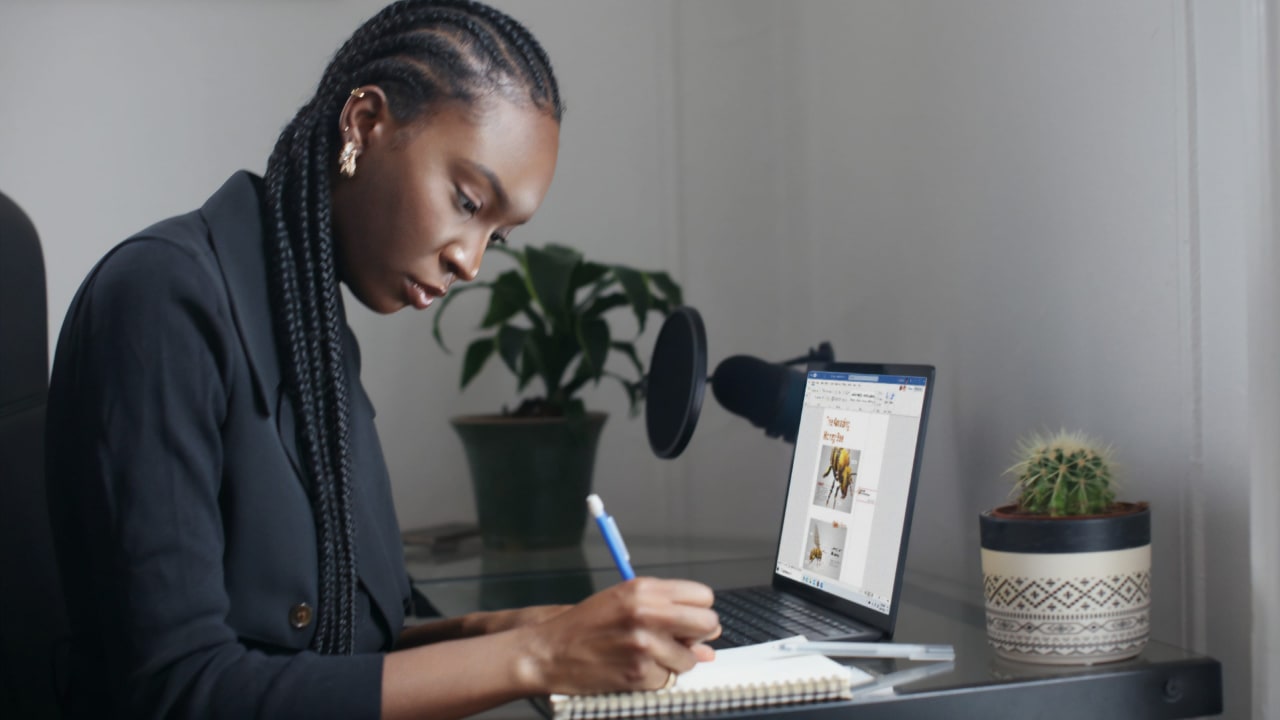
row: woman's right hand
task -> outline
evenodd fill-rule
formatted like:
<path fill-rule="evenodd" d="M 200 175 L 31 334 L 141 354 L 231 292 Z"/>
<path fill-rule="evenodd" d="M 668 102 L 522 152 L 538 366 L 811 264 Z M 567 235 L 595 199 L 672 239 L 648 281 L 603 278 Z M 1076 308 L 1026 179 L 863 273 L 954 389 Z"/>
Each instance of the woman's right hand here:
<path fill-rule="evenodd" d="M 718 636 L 720 629 L 717 613 L 710 609 L 714 595 L 710 588 L 698 582 L 644 577 L 620 583 L 596 594 L 567 611 L 544 622 L 521 629 L 529 639 L 528 681 L 543 692 L 578 694 L 660 688 L 666 683 L 670 672 L 686 672 L 698 662 L 714 659 L 714 651 L 704 643 Z"/>

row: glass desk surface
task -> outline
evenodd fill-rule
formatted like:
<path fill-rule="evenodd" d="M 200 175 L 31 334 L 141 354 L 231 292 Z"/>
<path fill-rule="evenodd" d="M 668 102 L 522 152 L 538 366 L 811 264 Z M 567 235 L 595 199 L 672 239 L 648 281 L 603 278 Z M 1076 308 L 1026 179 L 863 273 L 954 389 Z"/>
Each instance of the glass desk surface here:
<path fill-rule="evenodd" d="M 410 577 L 417 583 L 432 583 L 456 579 L 496 578 L 511 576 L 556 574 L 594 570 L 617 572 L 610 552 L 594 528 L 588 528 L 586 539 L 579 546 L 541 550 L 490 550 L 484 549 L 478 536 L 472 536 L 438 550 L 422 545 L 406 544 L 405 555 Z M 773 544 L 756 541 L 706 540 L 641 537 L 627 537 L 626 542 L 632 565 L 639 575 L 648 568 L 663 568 L 678 564 L 709 564 L 731 560 L 757 560 L 770 557 Z"/>
<path fill-rule="evenodd" d="M 987 643 L 980 590 L 907 571 L 895 635 L 896 642 L 953 644 L 956 662 L 921 670 L 930 664 L 888 660 L 847 660 L 877 676 L 904 670 L 937 671 L 878 694 L 855 698 L 859 718 L 894 717 L 961 717 L 956 712 L 986 712 L 989 716 L 1159 718 L 1195 717 L 1221 712 L 1221 667 L 1216 660 L 1153 639 L 1134 660 L 1091 666 L 1042 666 L 1005 660 L 996 656 Z M 541 603 L 572 603 L 619 581 L 618 573 L 604 544 L 589 535 L 582 546 L 559 550 L 529 551 L 486 551 L 475 537 L 458 545 L 452 553 L 434 553 L 410 546 L 405 550 L 409 571 L 416 587 L 446 616 Z M 774 560 L 772 543 L 628 537 L 628 545 L 637 574 L 695 579 L 716 588 L 768 584 Z M 810 706 L 789 706 L 786 716 L 825 717 L 824 710 L 847 708 L 850 702 Z M 777 716 L 777 709 L 734 712 L 733 717 Z M 494 717 L 535 717 L 529 705 Z M 889 705 L 915 699 L 910 708 Z M 886 705 L 889 715 L 871 711 Z"/>

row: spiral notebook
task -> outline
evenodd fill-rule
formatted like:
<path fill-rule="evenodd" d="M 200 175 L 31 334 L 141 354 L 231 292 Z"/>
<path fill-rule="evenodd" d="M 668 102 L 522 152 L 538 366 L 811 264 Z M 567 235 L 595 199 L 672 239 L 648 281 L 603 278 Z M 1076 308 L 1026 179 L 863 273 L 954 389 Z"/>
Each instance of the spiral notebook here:
<path fill-rule="evenodd" d="M 793 638 L 718 651 L 715 661 L 701 664 L 679 676 L 673 688 L 660 690 L 590 695 L 551 695 L 540 708 L 555 720 L 582 720 L 598 718 L 620 718 L 706 712 L 851 698 L 853 687 L 873 681 L 873 676 L 856 668 L 843 665 L 823 655 L 783 652 L 777 647 L 784 642 L 804 642 L 802 635 Z"/>

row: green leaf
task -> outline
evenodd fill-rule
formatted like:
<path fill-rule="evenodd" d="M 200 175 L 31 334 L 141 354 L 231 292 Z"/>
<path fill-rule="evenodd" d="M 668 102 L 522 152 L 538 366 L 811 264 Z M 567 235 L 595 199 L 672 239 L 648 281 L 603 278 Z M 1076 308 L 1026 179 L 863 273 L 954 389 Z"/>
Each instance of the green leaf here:
<path fill-rule="evenodd" d="M 596 318 L 584 321 L 580 324 L 577 336 L 580 349 L 583 353 L 583 361 L 596 379 L 603 373 L 605 361 L 609 350 L 610 342 L 610 332 L 608 323 L 601 319 Z"/>
<path fill-rule="evenodd" d="M 589 381 L 595 379 L 598 383 L 598 377 L 593 374 L 589 365 L 585 357 L 580 360 L 570 381 L 563 386 L 562 391 L 565 397 L 571 397 L 575 394 Z"/>
<path fill-rule="evenodd" d="M 683 305 L 682 292 L 680 285 L 673 281 L 668 273 L 659 271 L 660 272 L 650 272 L 648 275 L 653 284 L 669 303 L 672 308 Z"/>
<path fill-rule="evenodd" d="M 574 269 L 582 260 L 581 254 L 574 250 L 560 246 L 548 245 L 544 250 L 531 246 L 526 248 L 527 268 L 533 296 L 549 317 L 567 326 L 570 313 L 570 283 Z"/>
<path fill-rule="evenodd" d="M 433 319 L 433 327 L 432 334 L 438 345 L 447 353 L 451 352 L 443 340 L 440 328 L 440 322 L 444 309 L 457 297 L 466 292 L 484 287 L 489 287 L 492 283 L 482 282 L 472 284 L 463 286 L 452 290 L 442 298 L 436 305 L 436 310 Z"/>
<path fill-rule="evenodd" d="M 509 369 L 519 377 L 522 373 L 519 363 L 529 331 L 525 329 L 509 325 L 503 325 L 499 328 L 496 338 L 498 353 Z"/>
<path fill-rule="evenodd" d="M 524 317 L 529 321 L 531 326 L 530 331 L 541 336 L 547 336 L 551 334 L 550 330 L 541 315 L 539 315 L 535 307 L 530 304 L 525 306 L 522 310 Z"/>
<path fill-rule="evenodd" d="M 644 330 L 646 317 L 650 307 L 650 294 L 644 276 L 641 272 L 621 266 L 613 266 L 613 270 L 634 310 L 640 331 Z"/>
<path fill-rule="evenodd" d="M 609 267 L 605 265 L 587 261 L 585 261 L 575 266 L 570 284 L 570 291 L 576 291 L 585 286 L 598 281 L 609 271 Z"/>
<path fill-rule="evenodd" d="M 465 355 L 462 376 L 461 385 L 464 389 L 469 383 L 481 370 L 495 348 L 494 338 L 488 337 L 473 341 L 467 349 Z"/>
<path fill-rule="evenodd" d="M 467 349 L 463 364 L 462 387 L 472 383 L 492 354 L 497 354 L 516 377 L 521 391 L 536 377 L 546 385 L 545 403 L 552 408 L 584 407 L 575 395 L 587 382 L 597 382 L 605 375 L 609 352 L 622 352 L 641 379 L 636 383 L 615 375 L 627 391 L 634 410 L 643 398 L 643 364 L 632 342 L 615 342 L 606 313 L 626 305 L 632 309 L 642 333 L 649 313 L 656 310 L 664 314 L 682 301 L 680 287 L 664 272 L 642 272 L 626 267 L 585 261 L 580 251 L 565 245 L 549 244 L 517 248 L 494 246 L 493 251 L 514 260 L 519 267 L 502 272 L 490 282 L 461 286 L 440 302 L 432 331 L 435 341 L 448 353 L 441 331 L 440 314 L 458 295 L 485 286 L 490 292 L 481 326 L 494 334 L 474 341 Z"/>
<path fill-rule="evenodd" d="M 542 378 L 546 388 L 547 397 L 551 398 L 557 394 L 566 371 L 573 359 L 580 351 L 577 339 L 574 334 L 568 333 L 546 335 L 530 334 L 529 341 L 537 357 L 538 367 L 538 375 Z"/>
<path fill-rule="evenodd" d="M 485 252 L 497 252 L 506 256 L 514 260 L 518 266 L 517 271 L 521 280 L 525 285 L 525 291 L 532 299 L 534 291 L 529 278 L 529 265 L 526 248 L 516 248 L 505 245 L 494 245 Z M 530 312 L 527 308 L 525 312 Z"/>
<path fill-rule="evenodd" d="M 599 298 L 598 298 L 588 307 L 582 309 L 581 314 L 587 318 L 595 318 L 614 308 L 629 304 L 629 299 L 624 293 L 613 293 Z"/>
<path fill-rule="evenodd" d="M 481 324 L 482 328 L 490 328 L 502 324 L 525 308 L 529 302 L 530 296 L 526 284 L 517 270 L 509 270 L 498 276 L 490 285 L 492 289 L 489 307 Z"/>
<path fill-rule="evenodd" d="M 636 351 L 634 344 L 629 342 L 615 341 L 610 344 L 613 349 L 621 352 L 626 355 L 642 378 L 644 374 L 643 365 Z"/>
<path fill-rule="evenodd" d="M 517 390 L 522 392 L 530 380 L 539 375 L 541 368 L 540 361 L 538 357 L 533 343 L 526 341 L 523 346 L 521 354 L 520 369 L 518 376 Z"/>
<path fill-rule="evenodd" d="M 606 376 L 611 377 L 618 381 L 623 387 L 628 396 L 629 404 L 629 415 L 633 417 L 639 414 L 639 409 L 644 398 L 642 381 L 633 382 L 624 377 L 612 372 L 606 372 Z"/>
<path fill-rule="evenodd" d="M 591 288 L 579 302 L 575 306 L 574 311 L 580 313 L 588 307 L 606 290 L 615 284 L 617 280 L 615 275 L 609 273 L 596 280 Z"/>

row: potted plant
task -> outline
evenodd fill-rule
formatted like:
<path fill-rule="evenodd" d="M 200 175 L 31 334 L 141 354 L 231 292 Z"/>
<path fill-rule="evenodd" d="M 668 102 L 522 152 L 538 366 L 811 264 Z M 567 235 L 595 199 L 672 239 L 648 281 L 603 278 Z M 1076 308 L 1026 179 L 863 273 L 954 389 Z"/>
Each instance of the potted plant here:
<path fill-rule="evenodd" d="M 432 335 L 447 353 L 439 322 L 447 306 L 458 297 L 475 290 L 488 290 L 488 307 L 480 325 L 485 334 L 469 343 L 463 358 L 461 385 L 465 389 L 495 354 L 515 377 L 517 393 L 537 379 L 543 394 L 523 399 L 514 410 L 505 409 L 499 414 L 454 417 L 451 422 L 464 444 L 472 476 L 481 533 L 487 548 L 535 548 L 569 546 L 580 542 L 586 522 L 585 497 L 589 494 L 597 444 L 606 414 L 587 411 L 578 393 L 606 376 L 620 381 L 634 415 L 643 397 L 644 366 L 631 339 L 620 339 L 610 324 L 611 311 L 629 307 L 642 334 L 650 312 L 665 314 L 681 303 L 681 289 L 667 274 L 587 261 L 579 251 L 558 244 L 514 249 L 499 245 L 491 249 L 514 260 L 516 265 L 491 281 L 469 284 L 445 296 L 435 316 Z M 619 354 L 634 372 L 634 378 L 610 369 L 606 361 Z"/>
<path fill-rule="evenodd" d="M 1036 435 L 1022 442 L 1017 463 L 1005 473 L 1015 477 L 1011 503 L 980 514 L 981 549 L 988 641 L 998 655 L 1011 660 L 1052 664 L 1088 664 L 1126 659 L 1140 653 L 1149 637 L 1150 578 L 1150 510 L 1147 503 L 1118 502 L 1115 498 L 1111 452 L 1081 433 L 1063 431 L 1050 436 Z"/>

